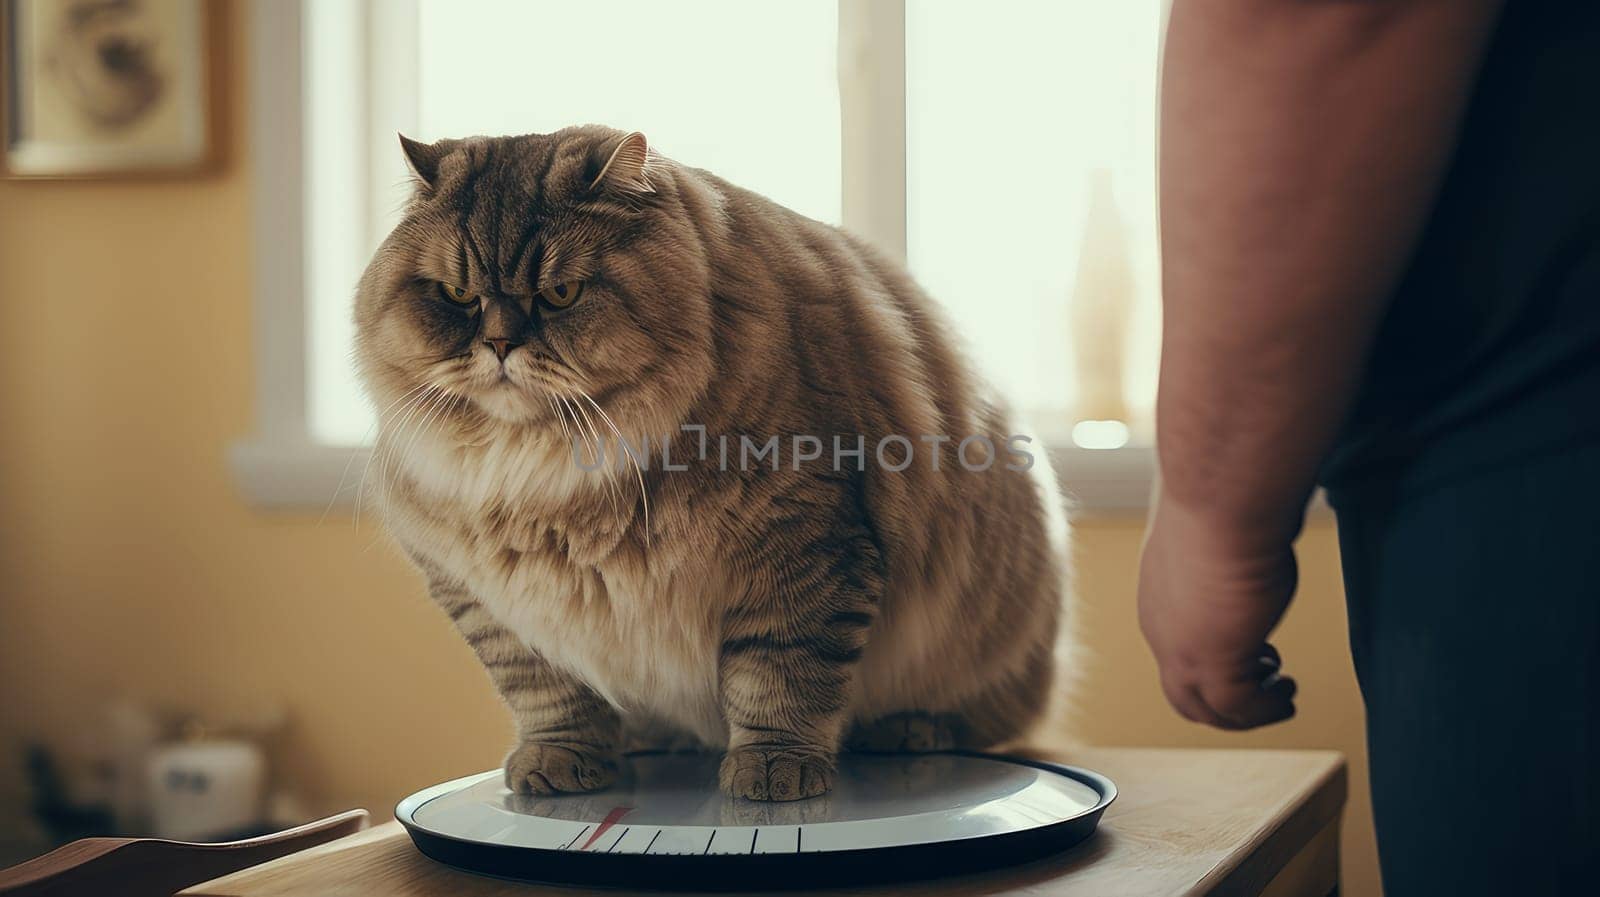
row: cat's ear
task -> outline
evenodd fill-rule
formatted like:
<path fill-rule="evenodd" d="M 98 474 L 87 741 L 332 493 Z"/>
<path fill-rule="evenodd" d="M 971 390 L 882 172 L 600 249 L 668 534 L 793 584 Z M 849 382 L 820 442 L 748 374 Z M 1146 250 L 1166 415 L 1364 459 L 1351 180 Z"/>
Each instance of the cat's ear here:
<path fill-rule="evenodd" d="M 422 185 L 432 187 L 438 175 L 440 161 L 447 152 L 442 143 L 428 144 L 410 139 L 403 134 L 398 134 L 400 145 L 412 172 Z"/>
<path fill-rule="evenodd" d="M 639 132 L 632 132 L 623 137 L 610 154 L 591 184 L 591 189 L 602 187 L 626 193 L 650 193 L 654 190 L 649 177 L 651 154 L 645 136 Z"/>

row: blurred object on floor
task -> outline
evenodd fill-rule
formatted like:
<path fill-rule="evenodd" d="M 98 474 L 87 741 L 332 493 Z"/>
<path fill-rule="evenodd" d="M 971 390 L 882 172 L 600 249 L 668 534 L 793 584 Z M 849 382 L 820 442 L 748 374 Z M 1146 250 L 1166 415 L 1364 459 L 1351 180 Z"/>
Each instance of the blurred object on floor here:
<path fill-rule="evenodd" d="M 266 758 L 259 745 L 240 739 L 183 742 L 159 745 L 151 752 L 146 763 L 145 778 L 153 832 L 159 837 L 181 840 L 220 838 L 230 833 L 245 832 L 260 823 L 264 806 L 266 778 Z"/>
<path fill-rule="evenodd" d="M 29 782 L 33 792 L 32 810 L 36 820 L 53 843 L 61 843 L 114 831 L 114 821 L 110 807 L 102 802 L 86 802 L 74 795 L 63 777 L 53 754 L 43 746 L 35 744 L 26 747 L 26 766 Z"/>
<path fill-rule="evenodd" d="M 0 860 L 12 863 L 76 839 L 94 836 L 146 836 L 212 842 L 257 836 L 306 821 L 305 802 L 273 774 L 272 749 L 287 726 L 282 708 L 269 707 L 223 719 L 206 719 L 192 713 L 122 698 L 114 700 L 76 729 L 70 739 L 28 745 L 23 758 L 30 797 L 24 801 L 31 820 L 7 827 L 20 833 L 6 841 Z"/>

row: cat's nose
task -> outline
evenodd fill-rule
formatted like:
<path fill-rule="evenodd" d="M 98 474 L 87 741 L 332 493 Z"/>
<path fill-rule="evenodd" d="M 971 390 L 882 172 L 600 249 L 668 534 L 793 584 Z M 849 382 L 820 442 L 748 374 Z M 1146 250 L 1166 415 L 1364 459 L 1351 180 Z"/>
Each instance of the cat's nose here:
<path fill-rule="evenodd" d="M 499 360 L 503 362 L 511 351 L 522 344 L 521 342 L 508 339 L 485 339 L 484 343 L 493 349 Z"/>

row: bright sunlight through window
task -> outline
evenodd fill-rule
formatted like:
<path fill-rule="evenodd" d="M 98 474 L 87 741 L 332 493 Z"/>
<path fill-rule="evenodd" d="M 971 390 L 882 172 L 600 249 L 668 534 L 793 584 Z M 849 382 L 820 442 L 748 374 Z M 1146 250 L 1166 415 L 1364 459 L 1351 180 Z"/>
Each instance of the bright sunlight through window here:
<path fill-rule="evenodd" d="M 395 219 L 404 184 L 394 148 L 395 184 L 355 191 L 402 129 L 418 138 L 550 131 L 568 124 L 598 122 L 645 133 L 667 157 L 717 173 L 817 219 L 840 224 L 842 201 L 838 1 L 760 3 L 737 0 L 534 2 L 417 0 L 397 6 L 362 7 L 359 0 L 317 0 L 306 5 L 308 289 L 310 318 L 310 424 L 315 439 L 340 445 L 367 442 L 372 415 L 350 369 L 350 300 L 365 260 Z M 992 0 L 986 3 L 905 3 L 906 231 L 910 267 L 948 312 L 985 373 L 1009 393 L 1039 436 L 1104 449 L 1147 440 L 1157 344 L 1154 166 L 1155 89 L 1160 0 Z M 404 55 L 371 35 L 373 10 L 403 9 Z M 353 149 L 331 136 L 351 116 L 368 116 L 374 146 Z M 347 49 L 367 45 L 366 83 L 352 77 Z M 601 29 L 603 42 L 580 38 Z"/>

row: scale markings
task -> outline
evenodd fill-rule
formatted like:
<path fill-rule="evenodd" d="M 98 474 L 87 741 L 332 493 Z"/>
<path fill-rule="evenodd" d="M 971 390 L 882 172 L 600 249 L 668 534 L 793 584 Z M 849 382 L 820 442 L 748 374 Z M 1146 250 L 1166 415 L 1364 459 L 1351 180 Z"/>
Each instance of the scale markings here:
<path fill-rule="evenodd" d="M 582 819 L 525 809 L 502 830 L 507 806 L 498 772 L 463 780 L 471 785 L 420 792 L 401 805 L 426 829 L 438 825 L 460 841 L 481 845 L 482 857 L 463 857 L 464 867 L 486 867 L 501 847 L 519 847 L 533 855 L 552 850 L 627 856 L 686 857 L 678 863 L 701 866 L 690 859 L 700 832 L 708 834 L 699 855 L 765 855 L 782 856 L 785 824 L 769 817 L 771 832 L 762 843 L 764 827 L 731 817 L 706 819 L 703 809 L 715 791 L 683 793 L 682 780 L 714 782 L 716 759 L 690 769 L 667 763 L 657 769 L 641 758 L 635 791 L 581 805 Z M 855 793 L 843 788 L 832 809 L 850 822 L 839 826 L 825 819 L 794 824 L 796 857 L 805 856 L 805 826 L 819 827 L 809 852 L 860 851 L 905 845 L 951 845 L 951 850 L 982 849 L 983 842 L 1013 833 L 1032 831 L 1103 809 L 1107 790 L 1089 776 L 1080 777 L 1070 769 L 1052 778 L 1050 767 L 1014 769 L 984 758 L 951 758 L 957 772 L 981 762 L 989 771 L 976 787 L 959 775 L 939 787 L 950 791 L 951 807 L 912 822 L 902 822 L 904 807 L 877 798 L 876 785 L 898 783 L 903 769 L 887 760 L 864 765 L 864 784 Z M 633 834 L 625 818 L 655 806 L 670 820 L 652 832 L 644 849 L 620 847 Z M 565 842 L 550 843 L 562 827 L 579 824 Z M 1003 812 L 973 813 L 972 809 L 994 802 Z M 723 823 L 730 828 L 732 839 L 716 845 Z M 742 873 L 749 864 L 732 863 L 724 874 Z M 662 841 L 667 823 L 673 826 L 672 836 Z M 751 836 L 747 845 L 742 836 L 747 828 Z M 641 838 L 648 827 L 641 821 Z"/>
<path fill-rule="evenodd" d="M 585 825 L 583 829 L 578 833 L 560 849 L 565 850 L 570 849 L 585 833 L 589 831 L 590 825 Z"/>

